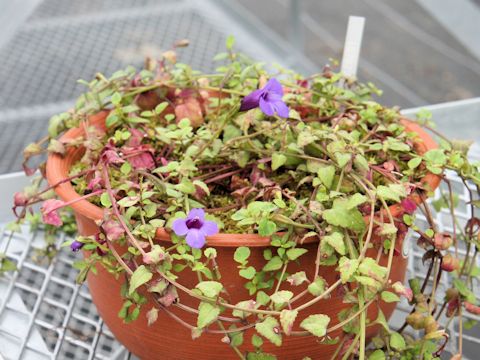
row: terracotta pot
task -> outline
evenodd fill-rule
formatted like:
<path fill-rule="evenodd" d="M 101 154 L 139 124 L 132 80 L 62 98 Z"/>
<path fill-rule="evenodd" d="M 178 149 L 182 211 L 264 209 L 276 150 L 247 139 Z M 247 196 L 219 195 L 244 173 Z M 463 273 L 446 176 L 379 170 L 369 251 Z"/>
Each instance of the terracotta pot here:
<path fill-rule="evenodd" d="M 99 266 L 97 275 L 90 273 L 88 277 L 88 285 L 94 302 L 102 318 L 119 341 L 140 358 L 165 360 L 172 359 L 221 360 L 238 358 L 231 349 L 221 341 L 222 336 L 206 333 L 196 340 L 192 340 L 190 331 L 181 325 L 164 312 L 160 312 L 158 320 L 148 328 L 145 314 L 152 306 L 145 305 L 138 320 L 126 325 L 118 316 L 122 303 L 120 295 L 120 287 L 124 281 L 121 277 L 117 280 Z M 232 259 L 235 249 L 239 246 L 248 246 L 252 249 L 249 263 L 257 269 L 262 268 L 265 263 L 263 252 L 269 245 L 269 239 L 252 234 L 218 234 L 207 239 L 209 246 L 216 248 L 218 255 L 217 259 L 223 282 L 230 296 L 229 301 L 234 304 L 250 298 L 243 285 L 245 279 L 239 278 L 237 266 Z M 300 359 L 308 355 L 313 359 L 329 359 L 336 349 L 335 345 L 320 345 L 317 338 L 310 336 L 283 336 L 283 347 L 277 347 L 265 340 L 264 351 L 278 355 L 279 359 Z M 72 204 L 81 235 L 91 235 L 97 233 L 99 229 L 94 221 L 103 218 L 103 210 L 85 200 Z M 84 149 L 78 148 L 69 150 L 65 157 L 50 154 L 47 164 L 47 177 L 50 184 L 54 184 L 67 177 L 71 165 L 81 157 Z M 342 303 L 342 295 L 335 291 L 329 299 L 319 301 L 314 305 L 300 313 L 296 321 L 297 326 L 308 315 L 321 313 L 328 315 L 331 319 L 330 326 L 338 323 L 337 314 L 350 305 Z M 292 264 L 288 272 L 305 271 L 309 279 L 313 277 L 317 243 L 312 239 L 301 246 L 310 250 L 301 257 L 298 264 Z M 417 132 L 421 140 L 416 144 L 416 151 L 422 153 L 436 146 L 435 142 L 417 125 L 405 119 L 404 123 L 409 131 Z M 407 259 L 398 254 L 394 259 L 390 281 L 403 281 L 407 263 Z M 380 301 L 371 305 L 368 312 L 368 318 L 374 320 L 377 316 L 379 307 L 388 319 L 395 308 L 395 303 L 386 304 Z M 65 202 L 79 197 L 69 182 L 56 186 L 56 192 Z M 198 281 L 196 274 L 186 271 L 179 274 L 178 282 L 192 289 Z M 321 267 L 320 273 L 330 285 L 338 279 L 338 274 L 333 267 Z M 190 324 L 196 324 L 196 317 L 172 305 L 169 310 Z M 156 241 L 166 247 L 170 241 L 168 233 L 163 229 L 158 229 Z M 102 112 L 88 119 L 93 124 L 103 128 L 107 112 Z M 438 186 L 439 177 L 429 174 L 423 180 L 426 186 L 434 189 Z M 199 302 L 183 293 L 179 293 L 181 303 L 195 308 Z M 82 127 L 68 131 L 61 139 L 65 140 L 74 138 L 83 134 Z M 253 330 L 247 330 L 244 337 L 244 348 L 253 350 L 250 344 Z M 367 327 L 367 337 L 372 337 L 379 329 L 375 327 Z M 390 208 L 395 216 L 400 213 L 399 207 L 395 206 Z M 300 286 L 290 288 L 295 294 L 305 288 Z M 328 335 L 334 338 L 343 334 L 338 330 Z M 379 262 L 386 266 L 387 257 L 383 256 Z M 377 250 L 370 250 L 368 256 L 376 256 Z M 307 295 L 301 302 L 313 299 Z M 284 284 L 281 289 L 289 289 Z"/>

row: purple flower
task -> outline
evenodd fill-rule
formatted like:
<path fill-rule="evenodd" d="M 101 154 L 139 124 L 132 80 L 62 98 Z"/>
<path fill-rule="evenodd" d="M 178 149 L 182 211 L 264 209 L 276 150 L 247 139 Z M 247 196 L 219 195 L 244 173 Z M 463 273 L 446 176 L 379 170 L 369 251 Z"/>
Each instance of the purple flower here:
<path fill-rule="evenodd" d="M 289 107 L 282 101 L 283 93 L 283 89 L 279 81 L 272 77 L 263 88 L 256 90 L 244 97 L 241 104 L 240 111 L 244 111 L 259 107 L 263 113 L 269 116 L 273 116 L 275 112 L 279 117 L 288 118 L 289 114 Z"/>
<path fill-rule="evenodd" d="M 205 213 L 203 209 L 192 209 L 189 213 L 186 218 L 177 219 L 172 223 L 172 228 L 176 235 L 181 236 L 185 236 L 187 244 L 193 248 L 200 248 L 204 246 L 205 242 L 205 237 L 216 234 L 218 231 L 218 225 L 214 222 L 205 220 Z"/>
<path fill-rule="evenodd" d="M 70 245 L 71 250 L 75 252 L 79 251 L 84 245 L 85 244 L 76 240 L 74 240 Z"/>

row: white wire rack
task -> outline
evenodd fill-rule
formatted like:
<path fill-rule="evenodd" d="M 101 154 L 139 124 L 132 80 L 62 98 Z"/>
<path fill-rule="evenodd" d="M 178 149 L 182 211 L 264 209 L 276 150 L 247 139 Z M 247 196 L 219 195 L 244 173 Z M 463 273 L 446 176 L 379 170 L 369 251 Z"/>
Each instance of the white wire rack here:
<path fill-rule="evenodd" d="M 22 227 L 22 232 L 13 234 L 7 256 L 17 264 L 18 271 L 0 279 L 0 351 L 6 359 L 96 359 L 100 360 L 125 359 L 128 355 L 124 348 L 117 342 L 98 315 L 86 286 L 75 285 L 75 278 L 78 271 L 71 267 L 76 256 L 64 248 L 51 264 L 38 259 L 37 250 L 44 246 L 42 231 L 31 233 L 27 227 Z M 2 231 L 2 247 L 10 235 L 10 231 Z M 66 238 L 61 235 L 57 240 L 59 245 Z"/>
<path fill-rule="evenodd" d="M 424 255 L 424 251 L 416 245 L 417 235 L 411 237 L 405 245 L 405 252 L 408 256 L 407 279 L 416 277 L 423 281 L 427 271 L 427 264 L 423 264 L 422 256 Z M 451 183 L 454 190 L 459 196 L 458 206 L 455 209 L 455 215 L 459 221 L 458 226 L 464 227 L 471 214 L 470 206 L 466 205 L 470 198 L 469 197 L 468 189 L 454 173 L 447 173 L 447 177 Z M 475 327 L 470 330 L 463 330 L 464 355 L 463 359 L 478 359 L 478 350 L 480 346 L 480 339 L 478 335 L 478 327 Z M 438 211 L 433 210 L 433 215 L 439 231 L 453 232 L 453 228 L 452 221 L 449 209 L 442 209 Z M 456 354 L 459 334 L 458 331 L 458 319 L 454 319 L 448 327 L 449 339 L 446 349 L 450 354 Z M 391 324 L 394 326 L 401 326 L 407 312 L 410 312 L 411 308 L 403 298 L 392 318 Z M 440 294 L 437 300 L 439 304 L 443 303 L 443 297 L 444 291 L 452 286 L 452 277 L 443 272 L 438 289 L 438 294 Z M 442 190 L 446 195 L 448 190 L 446 185 L 442 184 L 440 188 L 435 192 L 435 196 L 429 200 L 430 203 L 441 198 Z M 428 224 L 426 219 L 422 214 L 417 214 L 417 225 L 424 230 L 428 229 Z M 480 317 L 464 312 L 463 319 L 480 320 Z M 458 252 L 460 257 L 465 256 L 466 252 L 464 244 L 460 242 Z M 474 279 L 474 293 L 478 296 L 480 290 L 478 281 Z M 444 314 L 440 319 L 440 324 L 447 324 L 447 319 Z M 471 191 L 476 194 L 476 188 L 469 186 Z M 477 267 L 480 263 L 477 259 Z M 428 286 L 433 285 L 429 282 Z"/>

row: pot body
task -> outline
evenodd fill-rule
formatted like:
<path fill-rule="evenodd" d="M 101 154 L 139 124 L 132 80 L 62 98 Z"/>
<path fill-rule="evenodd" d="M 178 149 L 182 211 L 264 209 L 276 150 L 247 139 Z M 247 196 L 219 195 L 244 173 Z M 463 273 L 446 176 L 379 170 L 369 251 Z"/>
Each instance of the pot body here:
<path fill-rule="evenodd" d="M 97 275 L 89 272 L 88 279 L 89 288 L 100 315 L 113 333 L 131 352 L 145 360 L 193 359 L 198 360 L 237 359 L 238 357 L 229 346 L 222 342 L 222 336 L 208 333 L 195 340 L 191 340 L 191 332 L 176 321 L 164 311 L 159 312 L 158 319 L 151 327 L 147 325 L 146 313 L 154 303 L 144 305 L 138 320 L 126 325 L 117 315 L 122 305 L 120 290 L 123 283 L 123 278 L 116 279 L 99 265 Z M 218 234 L 208 238 L 208 245 L 217 249 L 217 262 L 222 276 L 221 280 L 228 292 L 227 300 L 233 304 L 251 298 L 243 286 L 245 280 L 238 275 L 237 265 L 232 258 L 237 246 L 249 246 L 251 251 L 249 264 L 260 270 L 264 265 L 263 251 L 269 246 L 270 240 L 254 234 Z M 62 181 L 68 176 L 69 168 L 83 155 L 83 148 L 69 149 L 65 156 L 50 154 L 48 159 L 46 175 L 50 185 L 56 184 L 55 190 L 60 198 L 65 201 L 79 200 L 70 205 L 74 209 L 80 234 L 86 236 L 96 234 L 99 230 L 94 220 L 103 219 L 103 210 L 85 200 L 81 200 L 70 183 Z M 308 356 L 315 360 L 330 359 L 336 349 L 336 345 L 321 345 L 315 336 L 283 336 L 283 347 L 276 347 L 267 340 L 264 341 L 264 352 L 276 354 L 279 360 L 297 360 Z M 337 324 L 339 312 L 351 306 L 342 302 L 343 296 L 338 292 L 333 292 L 329 299 L 320 300 L 310 307 L 300 312 L 295 322 L 294 330 L 298 330 L 298 325 L 306 317 L 313 314 L 327 314 L 331 319 L 330 326 Z M 317 243 L 307 239 L 302 246 L 310 250 L 300 257 L 298 262 L 292 262 L 289 266 L 289 272 L 305 271 L 308 278 L 313 278 Z M 417 125 L 407 120 L 401 120 L 407 130 L 418 134 L 418 139 L 415 143 L 415 149 L 420 154 L 437 146 L 430 136 Z M 62 140 L 70 140 L 83 135 L 85 126 L 89 124 L 105 130 L 105 118 L 109 112 L 103 111 L 89 117 L 81 127 L 70 130 L 62 136 Z M 394 256 L 390 278 L 392 282 L 403 281 L 407 263 L 401 253 Z M 375 320 L 380 308 L 388 320 L 395 308 L 395 303 L 385 303 L 380 301 L 369 306 L 368 319 Z M 189 288 L 194 288 L 198 281 L 196 274 L 186 270 L 179 274 L 178 282 Z M 173 305 L 167 309 L 191 325 L 196 325 L 196 316 L 186 312 Z M 340 277 L 334 267 L 322 267 L 319 274 L 331 285 Z M 434 190 L 441 180 L 437 175 L 427 174 L 421 182 L 426 189 Z M 183 293 L 179 293 L 180 303 L 196 308 L 199 302 Z M 156 239 L 159 244 L 166 245 L 170 244 L 168 235 L 164 229 L 158 229 Z M 255 330 L 250 329 L 245 332 L 243 349 L 252 351 L 251 337 Z M 306 288 L 301 286 L 289 288 L 287 284 L 282 284 L 281 289 L 291 291 L 297 294 Z M 367 337 L 372 337 L 379 331 L 378 327 L 370 326 L 367 330 Z M 394 217 L 401 213 L 401 206 L 393 205 L 390 210 Z M 332 338 L 343 336 L 341 330 L 328 334 Z M 419 204 L 421 196 L 414 192 L 410 197 Z M 369 250 L 366 256 L 377 257 L 377 250 Z M 379 263 L 384 266 L 387 264 L 387 256 L 382 256 Z M 299 301 L 303 303 L 313 298 L 308 294 Z M 397 250 L 401 247 L 401 241 L 397 241 Z M 225 316 L 231 315 L 227 310 Z"/>
<path fill-rule="evenodd" d="M 100 315 L 117 339 L 136 355 L 145 360 L 189 360 L 214 360 L 239 359 L 229 346 L 221 341 L 222 335 L 204 333 L 197 340 L 192 340 L 190 330 L 181 325 L 165 312 L 160 311 L 156 322 L 150 326 L 147 325 L 146 313 L 154 303 L 145 304 L 138 319 L 127 325 L 117 316 L 122 304 L 120 289 L 123 283 L 123 278 L 116 279 L 101 266 L 98 266 L 98 274 L 88 274 L 88 284 L 93 300 L 96 305 Z M 336 345 L 323 345 L 318 343 L 319 339 L 313 336 L 283 336 L 283 343 L 281 347 L 277 347 L 265 339 L 263 348 L 265 352 L 275 354 L 279 360 L 297 360 L 308 356 L 315 360 L 330 359 L 336 349 Z M 216 247 L 218 256 L 217 260 L 223 283 L 229 295 L 229 302 L 234 304 L 251 298 L 243 285 L 245 280 L 238 275 L 237 264 L 233 261 L 234 247 Z M 342 294 L 335 291 L 329 299 L 322 300 L 300 312 L 295 322 L 294 330 L 300 330 L 297 325 L 306 317 L 313 314 L 327 314 L 331 319 L 330 326 L 339 322 L 337 317 L 341 310 L 348 308 L 349 304 L 344 304 Z M 309 250 L 306 254 L 302 255 L 298 264 L 290 263 L 289 272 L 305 271 L 308 278 L 313 278 L 317 243 L 311 243 L 303 246 Z M 395 255 L 390 278 L 392 282 L 403 280 L 408 260 L 400 255 Z M 395 303 L 386 303 L 379 301 L 369 306 L 368 319 L 375 320 L 380 308 L 388 320 L 395 308 Z M 99 231 L 93 220 L 77 213 L 77 222 L 82 235 L 91 235 Z M 249 264 L 260 270 L 266 262 L 263 257 L 264 247 L 252 247 Z M 178 282 L 190 288 L 194 288 L 198 281 L 196 274 L 187 270 L 180 273 Z M 320 274 L 330 285 L 340 277 L 333 267 L 321 267 Z M 196 325 L 196 316 L 186 312 L 173 305 L 169 310 L 190 324 Z M 179 292 L 180 303 L 196 308 L 199 302 L 184 293 Z M 250 344 L 254 329 L 245 331 L 243 349 L 253 350 Z M 291 287 L 285 283 L 281 289 L 297 293 L 306 288 L 301 286 Z M 379 331 L 378 327 L 367 327 L 367 337 L 372 337 Z M 338 330 L 328 335 L 333 338 L 344 335 Z M 299 301 L 305 302 L 313 298 L 309 294 Z M 386 265 L 387 256 L 381 258 L 381 265 Z M 237 237 L 241 243 L 241 235 L 232 235 Z M 158 241 L 163 246 L 169 243 Z M 376 256 L 376 251 L 372 251 L 371 256 Z M 231 314 L 227 311 L 223 314 L 227 316 Z"/>

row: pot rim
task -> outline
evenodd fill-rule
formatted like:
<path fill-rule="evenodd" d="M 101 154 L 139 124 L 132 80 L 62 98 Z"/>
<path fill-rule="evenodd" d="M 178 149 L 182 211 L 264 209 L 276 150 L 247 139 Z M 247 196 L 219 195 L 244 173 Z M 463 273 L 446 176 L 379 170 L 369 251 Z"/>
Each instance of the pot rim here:
<path fill-rule="evenodd" d="M 71 167 L 83 151 L 80 147 L 69 149 L 66 155 L 54 154 L 49 154 L 46 166 L 46 177 L 49 184 L 56 184 L 68 177 L 68 173 Z M 220 233 L 215 235 L 206 237 L 208 246 L 227 247 L 249 246 L 252 247 L 266 247 L 270 246 L 270 237 L 264 237 L 257 234 L 224 233 Z M 421 155 L 430 150 L 438 147 L 437 143 L 433 140 L 431 136 L 416 123 L 411 120 L 401 117 L 400 122 L 406 127 L 406 131 L 416 133 L 420 141 L 415 141 L 414 146 L 417 153 Z M 109 111 L 104 109 L 98 113 L 89 117 L 86 122 L 82 123 L 81 127 L 70 129 L 59 140 L 70 140 L 78 137 L 83 134 L 86 126 L 91 125 L 99 127 L 105 127 L 104 123 Z M 78 213 L 94 221 L 103 219 L 105 210 L 83 199 L 69 205 Z M 58 184 L 54 189 L 57 195 L 64 201 L 70 201 L 82 198 L 75 190 L 70 182 L 66 182 Z M 419 181 L 430 191 L 436 190 L 441 180 L 440 176 L 429 173 Z M 155 239 L 163 241 L 171 241 L 169 232 L 164 228 L 158 228 Z M 394 218 L 398 216 L 402 210 L 400 204 L 393 204 L 389 208 Z M 422 196 L 415 192 L 408 197 L 418 204 L 422 202 Z M 318 237 L 312 237 L 304 240 L 304 244 L 318 241 Z"/>

